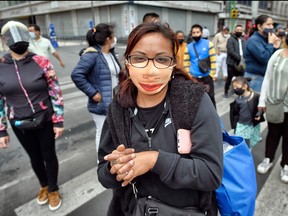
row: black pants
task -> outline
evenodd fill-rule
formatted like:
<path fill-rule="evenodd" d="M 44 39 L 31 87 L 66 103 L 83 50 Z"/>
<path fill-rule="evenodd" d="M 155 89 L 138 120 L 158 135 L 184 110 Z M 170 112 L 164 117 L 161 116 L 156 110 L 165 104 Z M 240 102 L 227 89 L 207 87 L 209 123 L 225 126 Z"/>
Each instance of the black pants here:
<path fill-rule="evenodd" d="M 228 76 L 226 82 L 225 81 L 224 93 L 228 93 L 231 83 L 233 77 L 236 76 L 236 77 L 238 76 L 242 76 L 245 74 L 241 72 L 239 72 L 233 67 L 235 66 L 227 65 L 227 66 L 228 72 Z"/>
<path fill-rule="evenodd" d="M 206 91 L 208 94 L 216 110 L 215 92 L 214 91 L 214 83 L 212 78 L 209 74 L 208 76 L 200 78 L 196 78 L 198 82 L 202 83 L 205 87 Z"/>
<path fill-rule="evenodd" d="M 274 161 L 275 153 L 278 147 L 281 136 L 282 136 L 282 159 L 280 164 L 282 168 L 284 165 L 288 165 L 288 113 L 285 113 L 284 122 L 279 124 L 269 123 L 268 121 L 268 133 L 266 139 L 266 144 L 265 157 L 270 158 L 270 161 Z"/>
<path fill-rule="evenodd" d="M 43 128 L 30 131 L 26 131 L 20 130 L 12 126 L 14 132 L 19 141 L 29 156 L 32 168 L 36 175 L 40 183 L 41 187 L 48 186 L 48 191 L 51 192 L 56 191 L 59 189 L 57 184 L 58 180 L 58 172 L 59 166 L 55 148 L 55 134 L 53 130 L 53 125 L 51 120 L 45 124 Z"/>

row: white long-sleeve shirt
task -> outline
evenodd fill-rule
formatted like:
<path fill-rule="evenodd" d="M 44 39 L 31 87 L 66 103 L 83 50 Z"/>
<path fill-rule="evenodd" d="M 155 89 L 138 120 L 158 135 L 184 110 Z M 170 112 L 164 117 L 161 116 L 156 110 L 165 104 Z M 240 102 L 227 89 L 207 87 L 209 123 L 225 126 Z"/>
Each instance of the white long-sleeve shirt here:
<path fill-rule="evenodd" d="M 266 107 L 266 104 L 267 96 L 269 93 L 269 86 L 272 78 L 274 77 L 273 74 L 275 71 L 275 66 L 277 59 L 278 56 L 282 56 L 281 52 L 282 53 L 283 49 L 282 49 L 275 51 L 275 52 L 271 57 L 268 62 L 267 68 L 265 74 L 261 89 L 260 97 L 259 100 L 258 107 Z M 278 68 L 278 70 L 285 70 L 285 77 L 280 77 L 282 78 L 278 80 L 278 83 L 274 84 L 277 89 L 272 89 L 272 94 L 278 98 L 284 96 L 284 112 L 288 112 L 288 84 L 287 80 L 288 76 L 288 58 L 286 57 L 281 57 L 278 63 L 279 67 L 283 67 L 282 68 Z M 274 83 L 277 80 L 273 80 Z"/>

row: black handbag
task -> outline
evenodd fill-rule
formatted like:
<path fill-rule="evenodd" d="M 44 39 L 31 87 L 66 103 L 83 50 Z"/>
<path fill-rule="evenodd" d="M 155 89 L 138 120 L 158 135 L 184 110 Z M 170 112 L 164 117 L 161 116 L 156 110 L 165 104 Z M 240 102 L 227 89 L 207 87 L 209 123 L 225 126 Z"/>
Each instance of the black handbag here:
<path fill-rule="evenodd" d="M 167 204 L 150 196 L 147 197 L 137 198 L 138 191 L 135 185 L 137 183 L 133 182 L 135 183 L 131 183 L 136 200 L 136 206 L 133 212 L 133 216 L 202 216 L 206 215 L 205 213 L 200 211 L 197 207 L 192 207 L 178 208 Z"/>
<path fill-rule="evenodd" d="M 156 199 L 149 196 L 150 197 L 144 197 L 137 200 L 137 204 L 133 214 L 133 216 L 203 216 L 206 215 L 202 212 L 201 212 L 196 208 L 192 207 L 178 208 L 168 205 Z"/>
<path fill-rule="evenodd" d="M 199 68 L 202 73 L 206 73 L 210 71 L 211 67 L 210 57 L 209 56 L 203 59 L 199 59 L 199 56 L 195 46 L 195 44 L 193 44 L 193 46 L 196 56 L 198 59 L 198 64 Z"/>

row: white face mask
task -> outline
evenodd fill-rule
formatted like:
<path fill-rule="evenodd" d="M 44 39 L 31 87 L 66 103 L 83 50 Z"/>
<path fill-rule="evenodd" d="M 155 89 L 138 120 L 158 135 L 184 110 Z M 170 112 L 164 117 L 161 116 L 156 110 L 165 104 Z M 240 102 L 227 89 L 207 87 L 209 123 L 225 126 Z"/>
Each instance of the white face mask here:
<path fill-rule="evenodd" d="M 114 41 L 111 45 L 111 49 L 115 47 L 117 43 L 117 39 L 115 35 L 114 37 Z"/>

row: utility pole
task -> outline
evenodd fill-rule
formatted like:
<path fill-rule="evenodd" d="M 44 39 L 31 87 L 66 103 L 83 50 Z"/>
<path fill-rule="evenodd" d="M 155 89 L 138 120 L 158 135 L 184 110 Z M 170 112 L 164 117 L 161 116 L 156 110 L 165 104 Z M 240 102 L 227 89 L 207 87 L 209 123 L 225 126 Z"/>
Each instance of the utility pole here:
<path fill-rule="evenodd" d="M 251 1 L 251 9 L 252 19 L 252 23 L 255 23 L 255 19 L 257 18 L 258 14 L 259 1 Z"/>
<path fill-rule="evenodd" d="M 229 7 L 230 5 L 229 10 L 230 8 L 229 12 L 230 11 L 229 15 L 231 20 L 231 25 L 228 27 L 230 27 L 230 31 L 232 31 L 234 29 L 235 25 L 236 18 L 232 17 L 231 14 L 232 10 L 235 10 L 236 6 L 236 4 L 235 0 L 230 0 L 230 4 Z"/>
<path fill-rule="evenodd" d="M 31 20 L 32 24 L 36 24 L 35 21 L 33 14 L 32 8 L 31 5 L 31 1 L 28 1 L 29 5 L 30 12 Z"/>
<path fill-rule="evenodd" d="M 95 22 L 94 11 L 93 1 L 91 0 L 91 11 L 92 15 L 93 27 L 95 26 Z"/>

